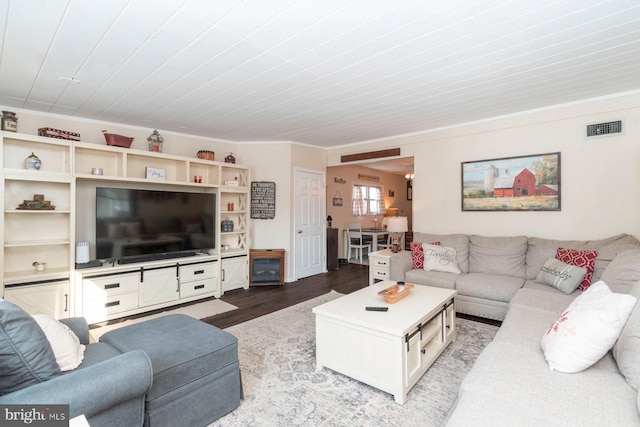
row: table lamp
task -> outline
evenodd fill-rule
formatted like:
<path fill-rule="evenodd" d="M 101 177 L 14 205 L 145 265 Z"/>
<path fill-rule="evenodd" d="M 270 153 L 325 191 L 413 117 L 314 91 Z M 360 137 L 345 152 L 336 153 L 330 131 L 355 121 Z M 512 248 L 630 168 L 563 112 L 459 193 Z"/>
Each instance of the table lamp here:
<path fill-rule="evenodd" d="M 408 224 L 407 217 L 388 217 L 387 228 L 387 232 L 392 233 L 392 242 L 391 249 L 394 254 L 400 251 L 399 242 L 400 233 L 404 233 L 408 231 Z"/>
<path fill-rule="evenodd" d="M 332 227 L 332 223 L 333 219 L 331 215 L 329 215 L 328 214 L 327 219 L 328 228 L 331 228 Z"/>

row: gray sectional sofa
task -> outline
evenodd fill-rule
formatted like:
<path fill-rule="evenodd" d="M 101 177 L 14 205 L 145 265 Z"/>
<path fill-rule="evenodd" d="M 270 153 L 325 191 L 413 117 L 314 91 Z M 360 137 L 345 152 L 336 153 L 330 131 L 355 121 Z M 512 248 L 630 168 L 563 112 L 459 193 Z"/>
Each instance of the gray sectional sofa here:
<path fill-rule="evenodd" d="M 459 234 L 445 235 L 414 233 L 414 241 L 429 243 L 439 242 L 443 246 L 455 248 L 460 274 L 412 269 L 411 252 L 405 251 L 391 257 L 391 279 L 426 285 L 456 289 L 458 293 L 456 308 L 458 312 L 504 321 L 494 340 L 485 348 L 463 381 L 455 404 L 448 415 L 447 427 L 468 426 L 640 426 L 640 303 L 636 304 L 613 349 L 592 366 L 578 373 L 565 373 L 550 369 L 541 345 L 543 335 L 582 291 L 576 290 L 568 294 L 535 280 L 546 260 L 554 257 L 558 247 L 597 251 L 592 283 L 602 279 L 613 292 L 631 294 L 640 300 L 640 242 L 632 236 L 624 234 L 594 241 L 564 241 L 521 236 L 513 237 L 472 236 Z"/>

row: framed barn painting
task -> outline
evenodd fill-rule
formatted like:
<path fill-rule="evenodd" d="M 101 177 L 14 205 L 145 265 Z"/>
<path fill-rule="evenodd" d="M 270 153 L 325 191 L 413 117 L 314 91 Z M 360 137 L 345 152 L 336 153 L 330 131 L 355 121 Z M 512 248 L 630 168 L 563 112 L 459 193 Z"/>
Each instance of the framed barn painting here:
<path fill-rule="evenodd" d="M 561 183 L 560 152 L 556 152 L 516 157 L 512 157 L 466 162 L 461 163 L 462 187 L 462 211 L 561 211 Z"/>

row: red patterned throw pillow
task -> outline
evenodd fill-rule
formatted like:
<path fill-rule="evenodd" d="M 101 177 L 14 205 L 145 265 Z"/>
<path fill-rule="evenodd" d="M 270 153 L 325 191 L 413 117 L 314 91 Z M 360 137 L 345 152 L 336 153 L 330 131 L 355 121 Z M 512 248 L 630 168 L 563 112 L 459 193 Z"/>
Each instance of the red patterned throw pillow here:
<path fill-rule="evenodd" d="M 557 248 L 556 259 L 568 264 L 580 267 L 586 268 L 587 272 L 582 282 L 579 284 L 578 289 L 584 291 L 589 288 L 592 279 L 597 251 L 589 251 L 561 248 Z"/>
<path fill-rule="evenodd" d="M 424 269 L 424 253 L 423 248 L 421 242 L 410 242 L 410 246 L 412 257 L 412 269 Z M 440 242 L 434 242 L 430 244 L 436 245 L 440 245 Z"/>

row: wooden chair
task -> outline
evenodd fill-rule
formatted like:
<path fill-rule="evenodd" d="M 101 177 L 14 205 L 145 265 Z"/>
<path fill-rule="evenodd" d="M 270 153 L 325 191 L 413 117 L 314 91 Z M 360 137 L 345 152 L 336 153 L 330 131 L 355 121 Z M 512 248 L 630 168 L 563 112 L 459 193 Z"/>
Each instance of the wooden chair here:
<path fill-rule="evenodd" d="M 348 248 L 347 261 L 351 260 L 352 250 L 355 249 L 359 260 L 362 264 L 363 253 L 363 249 L 367 249 L 368 253 L 372 251 L 372 246 L 370 242 L 363 241 L 362 229 L 361 224 L 357 223 L 351 223 L 346 225 L 347 231 L 348 244 Z"/>
<path fill-rule="evenodd" d="M 379 250 L 383 249 L 387 249 L 391 247 L 391 233 L 388 233 L 385 237 L 380 237 L 377 243 L 377 246 Z"/>
<path fill-rule="evenodd" d="M 377 245 L 378 249 L 386 249 L 391 247 L 391 234 L 389 233 L 385 236 L 381 236 L 378 238 Z M 382 222 L 382 226 L 386 229 L 387 223 L 388 221 L 386 217 L 385 217 Z"/>

